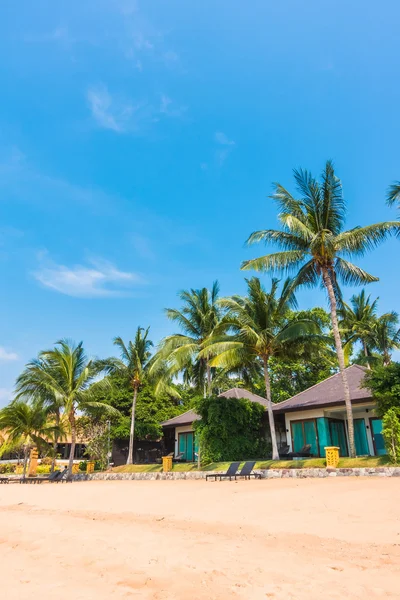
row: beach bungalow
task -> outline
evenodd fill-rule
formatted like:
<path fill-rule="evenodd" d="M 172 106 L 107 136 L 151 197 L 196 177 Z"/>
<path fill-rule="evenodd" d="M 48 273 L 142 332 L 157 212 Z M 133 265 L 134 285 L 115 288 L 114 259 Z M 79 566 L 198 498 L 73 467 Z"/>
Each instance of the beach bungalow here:
<path fill-rule="evenodd" d="M 193 423 L 201 418 L 194 410 L 190 410 L 182 414 L 166 421 L 162 423 L 164 434 L 165 449 L 167 453 L 174 452 L 174 456 L 186 461 L 190 462 L 195 460 L 197 455 L 197 445 L 194 433 Z M 220 394 L 220 397 L 236 399 L 244 398 L 260 404 L 266 408 L 268 402 L 263 398 L 244 389 L 237 388 L 233 388 Z M 283 436 L 283 441 L 286 439 L 284 431 L 284 420 L 282 416 L 277 415 L 278 435 Z"/>
<path fill-rule="evenodd" d="M 310 444 L 312 456 L 325 457 L 324 446 L 339 446 L 341 456 L 349 456 L 348 431 L 342 377 L 338 373 L 285 401 L 274 405 L 273 410 L 276 417 L 284 415 L 286 438 L 291 451 L 298 452 L 305 444 Z M 353 412 L 356 452 L 358 456 L 367 455 L 381 455 L 386 454 L 382 433 L 382 421 L 375 413 L 376 404 L 370 390 L 361 386 L 366 370 L 363 366 L 353 365 L 346 369 Z"/>

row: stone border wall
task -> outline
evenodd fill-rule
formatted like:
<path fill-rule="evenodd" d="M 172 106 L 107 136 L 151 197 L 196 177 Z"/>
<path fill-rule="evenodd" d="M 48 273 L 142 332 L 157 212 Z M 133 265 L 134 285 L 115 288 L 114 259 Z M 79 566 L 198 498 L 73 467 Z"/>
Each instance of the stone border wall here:
<path fill-rule="evenodd" d="M 353 476 L 370 476 L 389 477 L 396 476 L 400 477 L 400 467 L 380 467 L 370 468 L 365 467 L 361 468 L 325 468 L 281 469 L 257 470 L 261 474 L 262 478 L 315 478 L 330 477 Z M 212 471 L 192 471 L 190 472 L 166 472 L 118 473 L 106 472 L 90 474 L 82 473 L 73 476 L 74 481 L 84 480 L 192 480 L 205 479 L 207 475 L 213 475 Z"/>

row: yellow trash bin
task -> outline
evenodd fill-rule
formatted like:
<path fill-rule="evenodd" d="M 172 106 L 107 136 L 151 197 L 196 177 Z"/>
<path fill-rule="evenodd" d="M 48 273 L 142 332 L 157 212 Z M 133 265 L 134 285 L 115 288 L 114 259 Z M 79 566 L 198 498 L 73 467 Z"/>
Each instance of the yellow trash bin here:
<path fill-rule="evenodd" d="M 72 474 L 78 474 L 79 472 L 79 463 L 74 463 L 72 466 Z"/>
<path fill-rule="evenodd" d="M 339 460 L 339 447 L 331 446 L 333 447 L 326 447 L 324 448 L 326 453 L 326 466 L 328 467 L 332 467 L 336 468 L 338 466 Z"/>
<path fill-rule="evenodd" d="M 95 462 L 93 461 L 88 461 L 86 470 L 87 474 L 93 473 L 94 472 Z"/>
<path fill-rule="evenodd" d="M 162 458 L 163 468 L 163 472 L 168 472 L 172 471 L 172 456 L 165 456 Z"/>

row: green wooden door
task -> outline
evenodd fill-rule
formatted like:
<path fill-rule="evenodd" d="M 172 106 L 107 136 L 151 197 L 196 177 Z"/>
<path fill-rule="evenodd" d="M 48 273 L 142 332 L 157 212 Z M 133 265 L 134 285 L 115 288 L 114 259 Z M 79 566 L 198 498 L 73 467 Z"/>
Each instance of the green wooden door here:
<path fill-rule="evenodd" d="M 386 454 L 386 451 L 382 434 L 382 420 L 377 418 L 370 419 L 371 425 L 371 429 L 374 443 L 375 453 L 377 456 Z"/>
<path fill-rule="evenodd" d="M 346 437 L 344 425 L 344 421 L 334 420 L 330 420 L 330 424 L 329 424 L 331 436 L 331 442 L 332 446 L 336 446 L 339 447 L 339 452 L 340 456 L 348 456 Z"/>
<path fill-rule="evenodd" d="M 365 420 L 361 418 L 357 419 L 354 419 L 354 435 L 355 439 L 356 453 L 358 456 L 367 455 L 369 454 L 369 450 L 366 429 Z"/>
<path fill-rule="evenodd" d="M 182 460 L 185 460 L 191 463 L 194 459 L 194 435 L 192 431 L 187 433 L 183 433 L 179 434 L 179 454 L 183 456 L 181 456 Z"/>

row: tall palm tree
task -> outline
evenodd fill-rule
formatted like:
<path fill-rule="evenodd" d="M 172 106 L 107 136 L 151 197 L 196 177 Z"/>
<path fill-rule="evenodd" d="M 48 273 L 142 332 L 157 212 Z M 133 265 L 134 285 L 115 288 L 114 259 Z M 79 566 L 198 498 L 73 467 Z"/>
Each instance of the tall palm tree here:
<path fill-rule="evenodd" d="M 54 435 L 55 429 L 54 423 L 49 420 L 48 412 L 43 404 L 39 401 L 28 403 L 22 400 L 14 400 L 7 406 L 0 410 L 0 428 L 6 435 L 5 441 L 0 449 L 0 455 L 7 451 L 22 447 L 24 452 L 23 471 L 23 476 L 25 479 L 29 452 L 31 448 L 36 447 L 43 449 L 48 447 L 48 440 Z"/>
<path fill-rule="evenodd" d="M 179 296 L 184 305 L 181 310 L 169 308 L 165 311 L 168 318 L 179 325 L 183 333 L 177 333 L 167 337 L 162 341 L 151 370 L 155 370 L 160 362 L 168 365 L 165 373 L 169 378 L 181 372 L 185 375 L 183 379 L 193 381 L 198 389 L 203 389 L 205 395 L 211 395 L 212 379 L 212 370 L 207 352 L 202 352 L 216 327 L 220 324 L 222 312 L 218 303 L 219 287 L 217 280 L 209 291 L 207 288 L 189 290 L 180 292 Z"/>
<path fill-rule="evenodd" d="M 220 304 L 227 312 L 223 320 L 223 329 L 228 329 L 228 334 L 224 333 L 218 337 L 218 328 L 214 333 L 207 346 L 202 350 L 201 355 L 212 356 L 211 365 L 231 370 L 241 366 L 261 363 L 263 371 L 266 391 L 268 413 L 272 444 L 272 459 L 279 459 L 272 405 L 269 365 L 270 357 L 279 357 L 290 358 L 296 356 L 296 343 L 304 340 L 304 336 L 320 332 L 316 322 L 308 319 L 292 320 L 290 310 L 297 306 L 292 283 L 289 279 L 285 281 L 279 293 L 279 280 L 273 278 L 270 290 L 266 291 L 258 278 L 247 279 L 248 297 L 235 296 L 219 300 Z"/>
<path fill-rule="evenodd" d="M 150 366 L 151 350 L 153 343 L 148 337 L 150 328 L 145 329 L 138 326 L 135 336 L 134 341 L 129 341 L 127 346 L 120 336 L 114 339 L 114 345 L 118 347 L 120 351 L 120 359 L 113 358 L 107 359 L 104 363 L 107 370 L 111 373 L 117 372 L 128 377 L 133 390 L 133 396 L 131 412 L 130 434 L 128 455 L 126 464 L 133 464 L 133 451 L 135 427 L 135 416 L 137 399 L 137 395 L 140 387 L 143 383 Z"/>
<path fill-rule="evenodd" d="M 399 317 L 397 313 L 393 311 L 394 312 L 385 313 L 377 319 L 371 335 L 371 344 L 376 351 L 382 356 L 384 365 L 387 366 L 391 361 L 391 350 L 400 349 L 400 338 Z"/>
<path fill-rule="evenodd" d="M 277 203 L 280 211 L 279 218 L 282 226 L 281 230 L 263 230 L 255 232 L 248 239 L 249 244 L 260 242 L 275 243 L 280 246 L 281 251 L 243 262 L 242 269 L 272 272 L 284 272 L 297 271 L 296 285 L 315 286 L 320 283 L 326 288 L 329 300 L 333 332 L 340 371 L 342 376 L 348 425 L 350 456 L 355 457 L 354 429 L 351 403 L 343 350 L 338 323 L 337 302 L 339 291 L 338 282 L 356 286 L 379 280 L 346 259 L 355 256 L 362 256 L 389 236 L 400 232 L 400 223 L 396 221 L 383 222 L 362 227 L 358 227 L 345 231 L 344 226 L 346 211 L 341 182 L 335 174 L 332 162 L 327 161 L 319 183 L 307 170 L 294 170 L 294 176 L 301 199 L 295 199 L 281 184 L 276 184 L 275 191 L 272 197 Z"/>
<path fill-rule="evenodd" d="M 370 362 L 367 358 L 371 356 L 373 343 L 372 341 L 374 328 L 376 323 L 376 317 L 378 298 L 371 302 L 371 296 L 366 294 L 364 288 L 360 294 L 351 296 L 350 305 L 343 302 L 341 307 L 338 312 L 340 318 L 339 327 L 341 333 L 345 341 L 344 348 L 351 346 L 356 342 L 361 342 L 367 366 L 370 369 Z"/>
<path fill-rule="evenodd" d="M 388 190 L 387 195 L 387 204 L 390 206 L 400 201 L 400 181 L 397 181 L 391 185 Z"/>
<path fill-rule="evenodd" d="M 85 353 L 82 342 L 76 345 L 66 340 L 57 341 L 54 349 L 41 352 L 38 358 L 30 362 L 17 380 L 16 387 L 17 398 L 36 398 L 43 395 L 45 398 L 52 397 L 56 405 L 62 407 L 62 412 L 68 422 L 71 434 L 71 445 L 68 469 L 68 477 L 71 479 L 77 435 L 76 419 L 78 413 L 89 413 L 95 409 L 105 412 L 120 414 L 108 404 L 97 402 L 90 385 L 99 377 L 105 366 L 97 361 L 89 360 Z M 109 383 L 106 378 L 97 382 L 97 386 L 109 387 Z"/>

